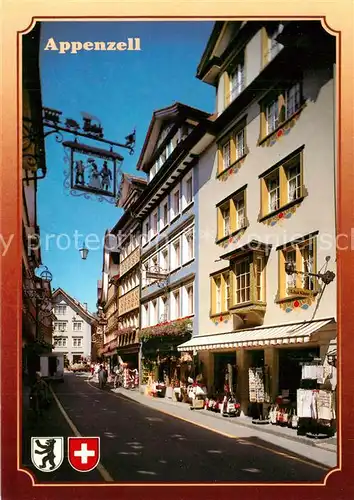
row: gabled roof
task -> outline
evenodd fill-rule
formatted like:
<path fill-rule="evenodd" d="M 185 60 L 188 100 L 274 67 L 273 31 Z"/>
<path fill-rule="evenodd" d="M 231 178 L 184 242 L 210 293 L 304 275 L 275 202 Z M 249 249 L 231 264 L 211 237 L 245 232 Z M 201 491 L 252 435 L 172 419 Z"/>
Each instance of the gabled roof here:
<path fill-rule="evenodd" d="M 84 308 L 83 304 L 82 304 L 76 299 L 72 297 L 66 292 L 61 288 L 59 288 L 54 291 L 53 296 L 53 300 L 61 294 L 65 298 L 66 302 L 70 304 L 74 309 L 78 311 L 78 315 L 79 314 L 85 317 L 88 322 L 91 323 L 95 320 L 94 316 L 88 311 Z"/>
<path fill-rule="evenodd" d="M 146 187 L 147 183 L 146 178 L 135 176 L 129 174 L 123 173 L 121 182 L 119 188 L 120 193 L 120 197 L 117 206 L 124 208 L 127 208 L 125 206 L 133 192 L 140 193 Z"/>
<path fill-rule="evenodd" d="M 145 139 L 139 159 L 137 163 L 137 170 L 143 170 L 146 163 L 153 152 L 157 143 L 161 129 L 164 123 L 174 121 L 180 120 L 192 119 L 198 122 L 205 121 L 210 117 L 210 113 L 205 112 L 196 108 L 177 102 L 169 106 L 158 110 L 153 113 L 152 117 Z"/>

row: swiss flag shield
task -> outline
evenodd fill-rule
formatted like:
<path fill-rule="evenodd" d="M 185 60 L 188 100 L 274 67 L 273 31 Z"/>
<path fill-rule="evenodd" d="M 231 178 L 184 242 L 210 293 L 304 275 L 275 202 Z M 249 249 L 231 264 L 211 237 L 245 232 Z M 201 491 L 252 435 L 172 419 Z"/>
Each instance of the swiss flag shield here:
<path fill-rule="evenodd" d="M 68 437 L 68 459 L 71 466 L 76 470 L 80 472 L 87 472 L 92 470 L 98 465 L 100 458 L 100 437 Z"/>

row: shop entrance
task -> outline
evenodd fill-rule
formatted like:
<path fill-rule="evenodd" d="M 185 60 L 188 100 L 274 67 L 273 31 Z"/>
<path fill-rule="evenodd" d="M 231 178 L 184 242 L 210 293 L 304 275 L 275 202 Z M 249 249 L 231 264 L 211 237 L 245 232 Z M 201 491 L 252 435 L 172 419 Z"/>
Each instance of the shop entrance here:
<path fill-rule="evenodd" d="M 234 394 L 236 392 L 237 384 L 236 356 L 236 352 L 226 352 L 222 353 L 214 353 L 214 388 L 217 393 L 223 393 L 224 391 L 225 384 L 229 382 L 230 374 L 231 376 L 231 383 L 232 387 L 230 388 Z"/>
<path fill-rule="evenodd" d="M 314 348 L 294 349 L 279 349 L 279 394 L 281 395 L 283 391 L 289 391 L 289 395 L 287 397 L 292 401 L 296 401 L 296 397 L 297 389 L 300 389 L 302 370 L 302 364 L 311 362 L 315 358 L 319 357 L 320 353 L 319 347 L 312 347 Z"/>

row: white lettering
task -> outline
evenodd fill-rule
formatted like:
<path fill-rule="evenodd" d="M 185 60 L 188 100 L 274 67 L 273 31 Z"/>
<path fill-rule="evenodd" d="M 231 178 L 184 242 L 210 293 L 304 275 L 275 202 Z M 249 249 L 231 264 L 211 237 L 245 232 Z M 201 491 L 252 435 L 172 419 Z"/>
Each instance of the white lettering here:
<path fill-rule="evenodd" d="M 58 50 L 58 48 L 54 40 L 54 38 L 50 38 L 47 43 L 44 49 L 45 50 Z"/>

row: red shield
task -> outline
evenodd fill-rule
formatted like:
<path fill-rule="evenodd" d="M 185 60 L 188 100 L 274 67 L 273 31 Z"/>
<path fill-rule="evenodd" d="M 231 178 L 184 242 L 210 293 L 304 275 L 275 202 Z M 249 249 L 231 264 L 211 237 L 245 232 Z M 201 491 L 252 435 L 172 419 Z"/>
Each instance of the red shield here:
<path fill-rule="evenodd" d="M 76 470 L 80 472 L 87 472 L 92 470 L 98 465 L 100 458 L 100 437 L 68 437 L 68 459 L 71 466 Z"/>

